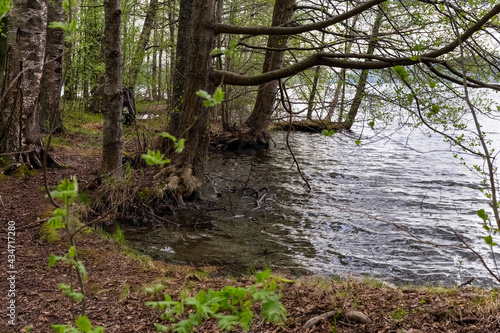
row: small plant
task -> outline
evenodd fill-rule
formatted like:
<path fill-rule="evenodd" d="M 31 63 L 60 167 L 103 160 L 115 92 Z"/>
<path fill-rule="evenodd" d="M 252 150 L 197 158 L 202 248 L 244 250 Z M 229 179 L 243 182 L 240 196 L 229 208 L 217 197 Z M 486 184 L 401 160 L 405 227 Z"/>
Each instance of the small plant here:
<path fill-rule="evenodd" d="M 403 309 L 399 307 L 398 307 L 396 311 L 390 313 L 391 318 L 394 320 L 398 320 L 404 318 L 406 315 L 406 311 Z"/>
<path fill-rule="evenodd" d="M 81 314 L 75 321 L 76 327 L 68 325 L 52 325 L 51 328 L 57 333 L 77 333 L 82 332 L 87 333 L 100 333 L 104 332 L 104 328 L 99 326 L 93 329 L 89 320 L 85 315 L 85 298 L 83 281 L 87 278 L 87 273 L 82 262 L 78 260 L 74 239 L 77 232 L 72 232 L 70 224 L 70 207 L 72 203 L 78 196 L 78 185 L 76 177 L 73 177 L 72 181 L 67 179 L 63 180 L 56 190 L 50 192 L 50 197 L 54 199 L 57 198 L 62 200 L 63 206 L 58 205 L 48 223 L 52 230 L 65 229 L 70 247 L 67 253 L 63 256 L 49 255 L 49 261 L 48 268 L 52 267 L 59 261 L 68 265 L 71 271 L 75 271 L 80 289 L 80 291 L 75 290 L 72 283 L 68 285 L 63 283 L 59 283 L 58 287 L 64 295 L 70 298 L 75 302 L 81 302 L 82 306 Z"/>
<path fill-rule="evenodd" d="M 227 286 L 219 291 L 209 289 L 208 292 L 202 290 L 194 297 L 186 297 L 185 293 L 181 294 L 180 301 L 173 301 L 170 295 L 164 294 L 165 301 L 146 302 L 146 305 L 163 312 L 161 318 L 163 320 L 177 321 L 182 314 L 189 313 L 188 318 L 179 321 L 171 327 L 156 323 L 157 332 L 167 332 L 172 328 L 174 332 L 185 333 L 192 332 L 196 326 L 202 325 L 203 320 L 210 318 L 218 318 L 218 328 L 223 331 L 230 331 L 239 324 L 244 330 L 249 331 L 254 315 L 252 308 L 259 301 L 262 305 L 262 315 L 269 322 L 282 322 L 286 317 L 286 311 L 283 304 L 278 300 L 282 297 L 281 293 L 276 293 L 277 286 L 275 281 L 271 279 L 270 269 L 256 275 L 257 284 L 247 288 Z M 158 285 L 153 288 L 146 290 L 151 293 L 158 292 L 164 286 Z"/>

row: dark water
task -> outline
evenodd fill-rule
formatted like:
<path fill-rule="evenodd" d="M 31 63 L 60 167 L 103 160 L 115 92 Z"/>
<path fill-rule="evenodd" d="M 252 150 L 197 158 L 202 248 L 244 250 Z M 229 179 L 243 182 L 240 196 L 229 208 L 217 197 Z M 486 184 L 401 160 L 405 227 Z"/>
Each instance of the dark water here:
<path fill-rule="evenodd" d="M 198 265 L 219 265 L 231 273 L 247 272 L 248 268 L 269 266 L 297 274 L 311 272 L 326 275 L 369 275 L 398 283 L 454 285 L 462 283 L 475 276 L 477 284 L 492 285 L 493 281 L 474 254 L 465 249 L 453 247 L 436 247 L 413 238 L 392 223 L 399 225 L 423 241 L 444 245 L 460 245 L 452 229 L 457 232 L 493 266 L 492 256 L 482 237 L 486 236 L 476 213 L 478 209 L 488 210 L 488 201 L 479 190 L 481 179 L 459 163 L 441 137 L 404 129 L 396 133 L 387 129 L 375 135 L 374 131 L 365 128 L 361 146 L 354 144 L 361 131 L 360 127 L 352 133 L 327 137 L 317 134 L 295 133 L 291 137 L 292 148 L 313 190 L 308 192 L 284 143 L 284 133 L 274 135 L 276 147 L 266 152 L 219 153 L 211 154 L 207 167 L 207 182 L 203 189 L 203 198 L 212 201 L 219 210 L 185 216 L 166 217 L 172 222 L 139 228 L 125 227 L 125 235 L 129 244 L 161 260 Z M 487 129 L 490 137 L 500 139 L 498 129 L 493 122 Z M 369 140 L 364 136 L 375 136 Z"/>

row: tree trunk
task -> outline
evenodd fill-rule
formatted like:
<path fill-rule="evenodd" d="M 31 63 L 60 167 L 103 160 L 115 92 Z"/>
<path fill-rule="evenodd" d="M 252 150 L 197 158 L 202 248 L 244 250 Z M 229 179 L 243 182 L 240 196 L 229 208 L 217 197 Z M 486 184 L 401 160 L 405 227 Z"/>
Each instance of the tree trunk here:
<path fill-rule="evenodd" d="M 174 20 L 173 9 L 170 9 L 168 13 L 169 31 L 169 50 L 170 55 L 169 70 L 166 69 L 167 74 L 166 77 L 167 96 L 168 104 L 168 110 L 174 110 L 173 98 L 173 83 L 176 63 L 175 56 L 176 49 L 175 44 L 175 29 Z"/>
<path fill-rule="evenodd" d="M 103 110 L 104 117 L 103 134 L 103 150 L 101 172 L 105 174 L 110 174 L 119 177 L 122 175 L 122 133 L 123 129 L 122 120 L 122 89 L 123 85 L 122 80 L 122 51 L 121 28 L 121 15 L 120 0 L 104 0 L 105 18 L 105 80 Z"/>
<path fill-rule="evenodd" d="M 45 49 L 47 18 L 47 2 L 42 0 L 18 0 L 13 2 L 13 7 L 10 14 L 6 70 L 2 93 L 3 99 L 0 104 L 0 153 L 11 153 L 11 155 L 5 155 L 3 159 L 9 162 L 14 161 L 27 163 L 33 167 L 42 167 L 43 147 L 39 122 L 38 105 Z"/>
<path fill-rule="evenodd" d="M 215 0 L 194 0 L 192 10 L 192 21 L 184 19 L 182 24 L 189 24 L 189 46 L 187 56 L 186 68 L 183 87 L 185 92 L 182 105 L 177 113 L 179 118 L 175 125 L 171 121 L 168 131 L 179 139 L 186 139 L 184 153 L 172 155 L 172 151 L 164 151 L 172 160 L 172 164 L 164 170 L 168 174 L 167 183 L 169 193 L 173 193 L 182 204 L 183 199 L 190 198 L 198 191 L 201 186 L 204 173 L 204 165 L 209 143 L 209 110 L 203 106 L 203 100 L 195 94 L 198 90 L 213 91 L 215 86 L 210 78 L 212 60 L 211 52 L 215 45 L 214 20 Z M 178 41 L 183 40 L 186 27 L 180 24 L 179 29 Z M 180 70 L 178 66 L 184 65 L 183 61 L 177 61 L 176 73 Z M 179 82 L 174 82 L 178 88 Z M 191 26 L 191 22 L 197 23 Z"/>
<path fill-rule="evenodd" d="M 45 62 L 48 62 L 44 65 L 41 85 L 43 88 L 40 93 L 40 102 L 39 106 L 40 118 L 40 126 L 42 130 L 46 132 L 55 131 L 60 131 L 62 126 L 62 111 L 60 105 L 61 95 L 61 91 L 63 80 L 64 35 L 64 31 L 60 29 L 47 28 L 47 32 L 45 52 Z M 62 0 L 50 0 L 48 6 L 48 22 L 64 22 L 65 18 L 65 13 L 62 6 Z"/>
<path fill-rule="evenodd" d="M 129 73 L 128 78 L 129 76 L 128 85 L 131 87 L 135 87 L 139 70 L 143 61 L 145 53 L 146 47 L 149 41 L 158 6 L 158 0 L 150 0 L 140 37 L 135 50 L 132 58 L 132 62 Z"/>
<path fill-rule="evenodd" d="M 308 120 L 312 120 L 312 114 L 314 106 L 314 102 L 315 96 L 317 92 L 317 87 L 319 79 L 320 71 L 320 66 L 317 66 L 315 70 L 314 75 L 313 83 L 311 93 L 309 97 L 308 103 L 307 118 Z"/>
<path fill-rule="evenodd" d="M 325 118 L 325 121 L 330 122 L 332 118 L 334 112 L 337 107 L 338 101 L 340 95 L 341 89 L 345 88 L 345 83 L 346 69 L 342 68 L 339 76 L 339 80 L 337 84 L 333 100 L 330 104 L 329 110 Z M 359 15 L 356 15 L 353 20 L 351 27 L 346 27 L 346 35 L 351 29 L 351 33 L 355 29 L 357 21 Z M 353 41 L 348 41 L 350 42 L 346 42 L 345 49 L 345 53 L 350 53 Z M 341 122 L 343 115 L 342 116 L 343 110 L 343 105 L 339 112 L 338 122 Z"/>
<path fill-rule="evenodd" d="M 152 51 L 152 59 L 151 74 L 151 78 L 150 83 L 151 81 L 152 100 L 158 100 L 158 94 L 156 81 L 157 77 L 157 59 L 158 53 L 156 47 L 154 47 Z M 156 46 L 157 41 L 157 37 L 156 28 L 153 33 L 154 37 L 153 39 Z"/>
<path fill-rule="evenodd" d="M 369 70 L 363 69 L 361 73 L 356 90 L 356 93 L 352 104 L 348 114 L 344 123 L 343 124 L 344 128 L 349 129 L 351 128 L 354 122 L 365 93 L 366 81 L 368 76 Z M 380 28 L 382 22 L 383 14 L 379 11 L 375 20 L 372 30 L 372 35 L 377 34 Z M 369 55 L 373 55 L 377 41 L 377 37 L 372 37 L 368 45 L 367 54 Z"/>
<path fill-rule="evenodd" d="M 278 81 L 272 81 L 260 85 L 254 108 L 244 125 L 248 130 L 244 130 L 244 137 L 248 138 L 255 144 L 255 148 L 266 148 L 269 146 L 270 136 L 268 132 L 268 127 L 275 100 L 275 96 L 278 88 Z M 288 22 L 292 19 L 294 10 L 295 0 L 276 0 L 273 12 L 272 26 L 277 26 L 282 25 Z M 266 51 L 262 72 L 264 73 L 282 68 L 285 51 Z M 287 45 L 288 36 L 278 35 L 269 36 L 267 46 L 272 48 L 285 49 Z"/>
<path fill-rule="evenodd" d="M 5 68 L 7 56 L 8 43 L 7 39 L 8 33 L 8 28 L 9 16 L 4 16 L 0 21 L 0 27 L 1 31 L 0 36 L 0 84 L 2 84 L 5 72 Z"/>
<path fill-rule="evenodd" d="M 175 58 L 175 64 L 174 71 L 172 74 L 172 83 L 171 120 L 170 120 L 172 128 L 178 128 L 181 115 L 180 114 L 181 107 L 184 100 L 185 81 L 187 80 L 186 74 L 188 63 L 188 54 L 190 50 L 190 47 L 194 47 L 191 40 L 191 25 L 192 21 L 194 0 L 180 0 L 179 19 Z M 170 143 L 164 141 L 167 145 Z M 165 144 L 163 149 L 166 150 Z"/>

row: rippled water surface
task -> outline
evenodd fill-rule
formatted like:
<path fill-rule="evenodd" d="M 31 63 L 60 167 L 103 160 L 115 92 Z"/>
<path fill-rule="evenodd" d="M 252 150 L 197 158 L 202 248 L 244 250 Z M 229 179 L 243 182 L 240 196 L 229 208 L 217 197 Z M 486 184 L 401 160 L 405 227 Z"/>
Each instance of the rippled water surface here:
<path fill-rule="evenodd" d="M 364 128 L 361 146 L 354 144 L 362 131 L 359 127 L 352 133 L 326 137 L 318 134 L 292 133 L 291 144 L 301 167 L 312 188 L 310 193 L 299 176 L 284 142 L 285 134 L 275 133 L 276 147 L 266 152 L 226 153 L 212 153 L 206 170 L 208 183 L 204 186 L 202 197 L 215 203 L 212 211 L 184 216 L 167 217 L 172 223 L 141 227 L 125 227 L 125 235 L 129 243 L 159 259 L 179 263 L 220 265 L 230 272 L 244 272 L 251 267 L 269 266 L 299 274 L 307 271 L 327 275 L 368 275 L 402 283 L 459 285 L 474 276 L 479 284 L 493 283 L 474 254 L 465 249 L 433 246 L 429 242 L 443 245 L 458 244 L 454 229 L 491 264 L 492 257 L 482 238 L 484 234 L 476 211 L 481 208 L 488 210 L 487 199 L 479 192 L 480 179 L 459 163 L 441 137 L 406 129 L 396 132 L 384 130 L 370 140 L 363 138 L 367 135 L 374 136 L 374 131 Z M 500 142 L 498 129 L 493 122 L 486 129 L 489 136 Z M 405 230 L 419 238 L 412 237 Z"/>

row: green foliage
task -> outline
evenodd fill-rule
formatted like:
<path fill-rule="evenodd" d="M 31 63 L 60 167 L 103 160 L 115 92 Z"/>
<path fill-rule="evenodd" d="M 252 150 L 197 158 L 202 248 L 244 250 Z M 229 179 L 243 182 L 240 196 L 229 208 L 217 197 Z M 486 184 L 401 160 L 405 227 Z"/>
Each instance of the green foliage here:
<path fill-rule="evenodd" d="M 332 136 L 334 134 L 334 130 L 333 129 L 327 130 L 328 129 L 323 129 L 321 133 L 323 134 L 321 135 L 328 136 Z"/>
<path fill-rule="evenodd" d="M 196 91 L 196 95 L 200 97 L 205 99 L 204 103 L 203 103 L 205 107 L 212 107 L 214 106 L 222 103 L 224 99 L 224 93 L 221 87 L 217 87 L 217 88 L 213 96 L 211 95 L 207 92 L 203 90 Z"/>
<path fill-rule="evenodd" d="M 187 333 L 193 331 L 195 326 L 202 325 L 204 319 L 217 318 L 219 330 L 228 331 L 233 330 L 235 326 L 240 326 L 247 332 L 250 328 L 254 315 L 252 308 L 257 302 L 261 303 L 263 317 L 270 322 L 282 322 L 286 317 L 286 311 L 280 300 L 282 296 L 281 293 L 276 293 L 277 286 L 275 281 L 271 279 L 270 269 L 265 271 L 255 275 L 257 284 L 247 288 L 227 286 L 217 292 L 211 289 L 207 291 L 202 290 L 194 297 L 187 298 L 185 294 L 181 294 L 180 301 L 173 301 L 170 295 L 164 294 L 164 301 L 147 302 L 146 305 L 163 312 L 161 319 L 173 321 L 178 320 L 182 314 L 189 313 L 188 318 L 177 322 L 171 329 L 175 332 Z M 162 332 L 168 331 L 169 327 L 157 324 L 157 331 Z M 160 285 L 146 290 L 152 293 L 160 290 L 164 287 Z"/>
<path fill-rule="evenodd" d="M 80 316 L 75 320 L 76 328 L 68 325 L 52 325 L 51 328 L 57 333 L 104 333 L 104 327 L 99 326 L 93 329 L 89 320 L 86 316 Z"/>
<path fill-rule="evenodd" d="M 58 289 L 62 291 L 63 295 L 64 295 L 72 299 L 77 302 L 82 300 L 84 297 L 84 295 L 83 294 L 79 292 L 75 292 L 71 286 L 61 283 L 58 284 Z"/>
<path fill-rule="evenodd" d="M 162 165 L 170 163 L 170 159 L 165 159 L 163 154 L 158 151 L 154 151 L 148 150 L 148 154 L 143 154 L 142 157 L 148 165 Z M 165 138 L 170 139 L 174 144 L 175 152 L 180 153 L 184 150 L 185 144 L 185 139 L 183 138 L 178 140 L 173 136 L 168 133 L 164 132 L 160 134 Z"/>
<path fill-rule="evenodd" d="M 498 245 L 493 239 L 493 235 L 496 233 L 500 233 L 499 229 L 494 227 L 491 220 L 489 216 L 484 210 L 485 209 L 481 209 L 477 211 L 477 215 L 483 220 L 483 227 L 488 233 L 488 235 L 484 237 L 485 243 L 490 246 L 492 247 Z"/>
<path fill-rule="evenodd" d="M 11 8 L 11 0 L 0 0 L 0 20 L 7 15 Z M 1 33 L 1 29 L 0 31 Z"/>
<path fill-rule="evenodd" d="M 148 150 L 148 154 L 142 154 L 142 158 L 145 160 L 148 165 L 162 165 L 170 163 L 170 159 L 165 159 L 163 154 L 160 153 L 162 152 Z"/>
<path fill-rule="evenodd" d="M 39 236 L 41 241 L 48 244 L 56 243 L 60 241 L 61 239 L 56 230 L 53 226 L 50 225 L 49 221 L 45 221 L 41 226 L 39 232 Z"/>
<path fill-rule="evenodd" d="M 77 26 L 77 19 L 75 18 L 68 22 L 50 22 L 48 25 L 49 28 L 58 29 L 62 29 L 65 33 L 65 41 L 69 43 L 75 41 L 75 34 Z M 75 0 L 63 0 L 62 6 L 66 13 L 67 13 L 68 17 L 72 17 L 71 12 L 79 5 L 79 1 Z"/>
<path fill-rule="evenodd" d="M 396 311 L 390 313 L 390 315 L 393 320 L 396 320 L 404 318 L 406 315 L 406 311 L 403 309 L 398 307 Z"/>
<path fill-rule="evenodd" d="M 396 66 L 395 65 L 394 70 L 401 78 L 401 79 L 405 80 L 408 76 L 408 75 L 405 68 L 402 66 Z"/>
<path fill-rule="evenodd" d="M 177 153 L 181 153 L 184 149 L 185 140 L 186 139 L 182 138 L 178 140 L 173 136 L 168 133 L 164 132 L 160 134 L 165 138 L 167 138 L 173 141 L 176 154 Z"/>

